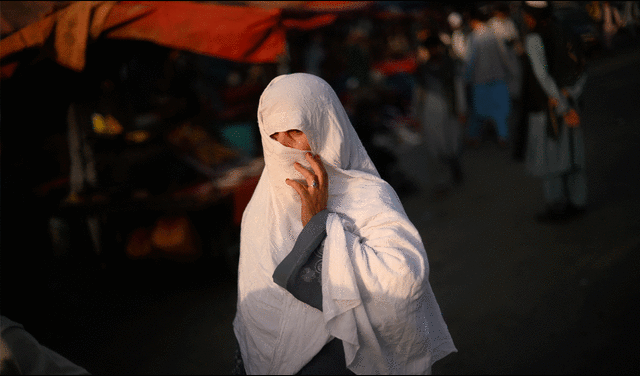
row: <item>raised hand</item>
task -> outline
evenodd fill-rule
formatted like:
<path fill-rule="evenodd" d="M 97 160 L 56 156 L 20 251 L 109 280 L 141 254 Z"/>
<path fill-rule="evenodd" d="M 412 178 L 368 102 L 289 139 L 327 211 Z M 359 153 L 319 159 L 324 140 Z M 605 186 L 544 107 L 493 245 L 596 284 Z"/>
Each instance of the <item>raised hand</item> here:
<path fill-rule="evenodd" d="M 312 171 L 295 162 L 293 167 L 305 177 L 306 185 L 294 180 L 286 179 L 286 184 L 294 188 L 301 198 L 301 220 L 304 227 L 314 215 L 327 208 L 328 196 L 328 176 L 324 166 L 318 155 L 313 156 L 311 153 L 306 153 L 305 157 L 312 167 Z"/>

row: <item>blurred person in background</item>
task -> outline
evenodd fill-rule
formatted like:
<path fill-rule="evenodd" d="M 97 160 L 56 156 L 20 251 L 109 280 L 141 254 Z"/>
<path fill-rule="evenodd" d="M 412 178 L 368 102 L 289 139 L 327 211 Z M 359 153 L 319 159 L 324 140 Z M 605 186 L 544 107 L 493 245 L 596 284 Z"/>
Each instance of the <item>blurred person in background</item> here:
<path fill-rule="evenodd" d="M 323 35 L 321 31 L 315 31 L 312 36 L 310 44 L 308 46 L 305 51 L 304 60 L 305 58 L 305 69 L 307 73 L 319 76 L 323 75 L 322 74 L 322 66 L 326 58 L 327 58 L 324 45 L 324 39 Z"/>
<path fill-rule="evenodd" d="M 509 4 L 502 2 L 496 2 L 493 10 L 493 14 L 488 23 L 488 25 L 496 35 L 499 38 L 508 46 L 517 51 L 522 51 L 522 47 L 518 30 L 510 14 L 511 10 Z"/>
<path fill-rule="evenodd" d="M 447 17 L 447 21 L 452 31 L 451 40 L 451 45 L 453 56 L 456 60 L 464 61 L 466 58 L 468 46 L 468 36 L 464 28 L 464 20 L 461 14 L 455 12 L 451 12 Z"/>
<path fill-rule="evenodd" d="M 385 58 L 386 62 L 393 72 L 387 75 L 384 82 L 386 87 L 394 92 L 396 96 L 396 101 L 395 106 L 404 117 L 410 112 L 411 104 L 415 82 L 413 74 L 408 72 L 403 66 L 414 50 L 413 40 L 410 36 L 409 24 L 404 20 L 397 20 L 390 24 L 386 37 L 386 41 Z"/>
<path fill-rule="evenodd" d="M 537 216 L 538 220 L 543 222 L 570 218 L 585 211 L 587 190 L 586 185 L 584 149 L 580 116 L 578 115 L 579 99 L 586 80 L 586 74 L 582 73 L 575 81 L 569 80 L 575 73 L 570 71 L 566 60 L 561 60 L 562 47 L 558 41 L 564 33 L 553 18 L 551 6 L 547 1 L 526 1 L 523 9 L 524 19 L 530 31 L 525 38 L 525 48 L 529 62 L 526 73 L 525 93 L 529 124 L 526 157 L 526 167 L 531 174 L 542 179 L 544 196 L 546 202 L 547 210 Z"/>
<path fill-rule="evenodd" d="M 614 42 L 614 37 L 617 33 L 620 27 L 623 26 L 622 20 L 618 9 L 616 6 L 612 5 L 610 1 L 602 1 L 602 28 L 604 41 L 604 45 L 607 51 L 611 52 L 614 47 L 613 40 Z"/>
<path fill-rule="evenodd" d="M 508 118 L 510 111 L 510 96 L 507 82 L 515 69 L 505 57 L 504 53 L 501 49 L 500 41 L 487 25 L 489 18 L 488 8 L 484 7 L 474 7 L 470 14 L 470 25 L 473 30 L 469 39 L 468 57 L 466 63 L 465 77 L 471 91 L 471 102 L 468 127 L 469 144 L 473 147 L 477 147 L 481 140 L 483 123 L 487 120 L 492 120 L 495 125 L 499 146 L 507 147 L 508 135 Z"/>
<path fill-rule="evenodd" d="M 395 145 L 379 141 L 383 139 L 393 139 L 395 135 L 392 129 L 385 124 L 385 104 L 388 96 L 383 93 L 378 93 L 378 89 L 372 86 L 357 90 L 357 95 L 352 95 L 350 100 L 344 104 L 348 113 L 350 120 L 364 147 L 368 152 L 381 177 L 393 187 L 400 197 L 405 197 L 417 191 L 417 185 L 398 167 L 399 159 L 395 152 Z"/>
<path fill-rule="evenodd" d="M 601 1 L 589 1 L 585 6 L 586 9 L 589 15 L 593 21 L 599 25 L 601 24 L 602 20 L 602 8 L 600 2 Z"/>
<path fill-rule="evenodd" d="M 450 49 L 450 54 L 453 59 L 455 69 L 454 84 L 456 105 L 455 107 L 458 113 L 460 124 L 462 125 L 466 124 L 468 107 L 467 102 L 468 92 L 464 76 L 465 61 L 467 52 L 467 35 L 464 30 L 463 18 L 458 12 L 452 12 L 447 16 L 447 21 L 452 31 Z"/>
<path fill-rule="evenodd" d="M 462 183 L 463 178 L 459 155 L 460 151 L 461 131 L 455 99 L 455 66 L 444 45 L 436 35 L 432 35 L 424 41 L 418 51 L 418 60 L 419 64 L 416 73 L 416 87 L 414 91 L 413 106 L 414 118 L 418 121 L 421 135 L 425 146 L 432 162 L 430 164 L 432 174 L 431 178 L 437 193 L 444 193 L 453 185 Z"/>
<path fill-rule="evenodd" d="M 519 99 L 521 92 L 521 68 L 518 56 L 522 55 L 523 50 L 518 31 L 513 20 L 510 16 L 510 9 L 508 4 L 500 2 L 495 5 L 492 18 L 486 23 L 489 28 L 496 36 L 500 42 L 499 46 L 506 60 L 509 61 L 511 67 L 508 82 L 510 97 L 512 101 L 512 109 L 513 107 L 513 101 Z"/>
<path fill-rule="evenodd" d="M 637 29 L 640 22 L 640 7 L 637 1 L 624 1 L 624 7 L 622 17 L 622 22 L 624 27 L 634 40 L 637 38 Z"/>
<path fill-rule="evenodd" d="M 348 33 L 345 49 L 346 67 L 348 76 L 347 83 L 348 88 L 366 87 L 369 83 L 370 68 L 371 62 L 368 44 L 368 32 L 364 27 L 356 26 L 351 29 Z"/>
<path fill-rule="evenodd" d="M 106 129 L 107 122 L 97 113 L 90 114 L 90 104 L 79 102 L 72 102 L 69 106 L 67 112 L 67 136 L 70 166 L 69 177 L 69 194 L 65 199 L 66 203 L 75 204 L 83 201 L 82 196 L 88 197 L 98 186 L 96 163 L 93 146 L 89 139 L 89 125 L 104 121 Z M 86 223 L 88 227 L 95 253 L 99 255 L 102 251 L 100 216 L 93 215 L 86 215 Z M 102 85 L 104 98 L 108 98 L 111 90 L 106 80 Z M 119 124 L 109 127 L 118 132 Z M 112 117 L 106 117 L 114 123 L 118 122 Z"/>
<path fill-rule="evenodd" d="M 526 62 L 523 55 L 523 47 L 518 29 L 514 21 L 511 16 L 511 9 L 508 3 L 502 2 L 497 2 L 494 6 L 492 18 L 488 22 L 489 27 L 502 43 L 499 45 L 503 54 L 513 68 L 507 83 L 509 88 L 510 100 L 509 128 L 512 135 L 511 139 L 513 143 L 515 160 L 523 160 L 524 142 L 526 135 L 522 125 L 526 123 L 522 115 L 522 76 L 523 66 Z"/>
<path fill-rule="evenodd" d="M 395 191 L 381 178 L 363 146 L 334 90 L 321 78 L 304 73 L 275 77 L 262 94 L 258 111 L 258 121 L 265 158 L 265 169 L 242 217 L 237 308 L 233 329 L 239 346 L 234 373 L 265 374 L 429 374 L 434 362 L 456 350 L 430 285 L 427 255 L 419 233 L 409 220 Z"/>

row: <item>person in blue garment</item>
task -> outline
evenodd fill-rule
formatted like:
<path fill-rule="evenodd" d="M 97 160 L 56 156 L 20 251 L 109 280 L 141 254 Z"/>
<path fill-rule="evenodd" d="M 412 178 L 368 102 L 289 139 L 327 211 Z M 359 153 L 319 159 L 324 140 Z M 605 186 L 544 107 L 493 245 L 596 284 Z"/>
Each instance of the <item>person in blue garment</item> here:
<path fill-rule="evenodd" d="M 468 130 L 469 144 L 476 148 L 482 140 L 482 125 L 487 120 L 492 120 L 495 126 L 499 145 L 504 148 L 508 146 L 509 133 L 508 128 L 508 118 L 511 107 L 508 83 L 517 70 L 515 61 L 511 61 L 505 53 L 503 43 L 488 26 L 489 14 L 486 9 L 479 7 L 472 10 L 470 18 L 470 25 L 473 30 L 469 38 L 465 73 L 466 81 L 471 91 L 471 104 L 469 109 Z"/>
<path fill-rule="evenodd" d="M 427 255 L 419 233 L 408 218 L 394 189 L 381 178 L 362 145 L 343 107 L 333 89 L 321 78 L 305 73 L 276 76 L 262 93 L 258 110 L 258 121 L 265 158 L 265 169 L 242 218 L 238 286 L 238 296 L 234 330 L 239 347 L 237 373 L 266 374 L 429 374 L 433 363 L 456 350 L 430 285 Z"/>

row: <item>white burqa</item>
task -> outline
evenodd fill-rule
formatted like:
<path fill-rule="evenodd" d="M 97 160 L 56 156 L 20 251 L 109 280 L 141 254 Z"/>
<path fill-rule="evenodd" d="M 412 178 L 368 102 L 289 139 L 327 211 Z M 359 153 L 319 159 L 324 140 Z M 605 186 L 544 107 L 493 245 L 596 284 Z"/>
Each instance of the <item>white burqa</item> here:
<path fill-rule="evenodd" d="M 242 218 L 237 310 L 233 326 L 248 374 L 295 374 L 328 342 L 335 337 L 343 341 L 347 367 L 357 374 L 428 374 L 433 363 L 456 350 L 428 281 L 428 260 L 419 233 L 409 220 L 394 190 L 380 177 L 362 145 L 334 91 L 325 81 L 313 75 L 299 73 L 275 77 L 263 93 L 259 102 L 258 119 L 266 166 Z M 323 312 L 298 300 L 272 280 L 273 271 L 291 250 L 302 228 L 300 199 L 296 191 L 285 183 L 286 178 L 303 179 L 293 167 L 294 160 L 309 167 L 304 157 L 305 152 L 283 146 L 269 135 L 296 128 L 306 134 L 313 153 L 319 154 L 328 172 L 329 188 L 327 235 L 324 244 L 322 275 Z"/>

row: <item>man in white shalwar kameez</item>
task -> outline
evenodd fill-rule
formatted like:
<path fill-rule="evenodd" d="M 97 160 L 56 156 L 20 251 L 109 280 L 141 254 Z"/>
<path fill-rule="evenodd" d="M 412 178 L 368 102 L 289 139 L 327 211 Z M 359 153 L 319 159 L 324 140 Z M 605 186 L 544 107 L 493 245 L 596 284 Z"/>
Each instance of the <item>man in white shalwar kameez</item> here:
<path fill-rule="evenodd" d="M 530 30 L 525 39 L 525 49 L 529 60 L 528 89 L 526 94 L 529 108 L 528 135 L 526 154 L 526 165 L 529 173 L 542 179 L 543 189 L 547 210 L 538 216 L 538 220 L 543 222 L 569 218 L 584 213 L 587 202 L 587 193 L 583 136 L 578 113 L 578 102 L 586 81 L 586 74 L 582 75 L 574 85 L 563 87 L 557 83 L 550 73 L 549 68 L 553 62 L 547 60 L 545 50 L 551 47 L 544 44 L 544 35 L 550 35 L 547 40 L 557 33 L 559 29 L 553 27 L 550 7 L 547 1 L 526 1 L 524 9 L 524 18 Z M 555 136 L 551 126 L 553 117 L 559 118 L 557 132 Z M 549 111 L 547 100 L 555 105 L 553 111 Z"/>
<path fill-rule="evenodd" d="M 456 350 L 428 280 L 429 268 L 426 252 L 419 234 L 408 218 L 395 192 L 379 175 L 362 145 L 335 93 L 325 81 L 313 75 L 299 73 L 275 77 L 261 96 L 258 112 L 258 121 L 264 151 L 265 167 L 257 187 L 243 215 L 241 235 L 237 309 L 234 330 L 239 346 L 244 370 L 249 374 L 327 374 L 327 367 L 335 363 L 335 373 L 378 374 L 429 374 L 434 362 Z"/>

